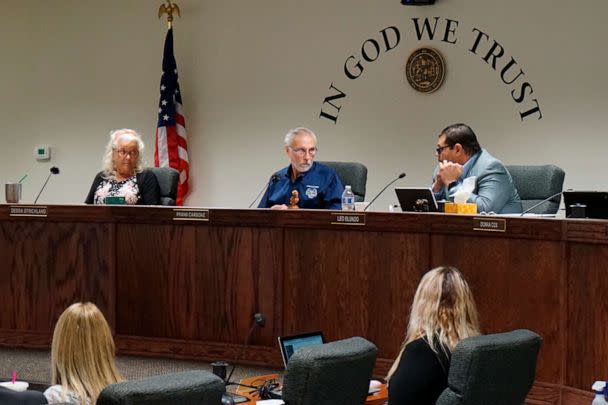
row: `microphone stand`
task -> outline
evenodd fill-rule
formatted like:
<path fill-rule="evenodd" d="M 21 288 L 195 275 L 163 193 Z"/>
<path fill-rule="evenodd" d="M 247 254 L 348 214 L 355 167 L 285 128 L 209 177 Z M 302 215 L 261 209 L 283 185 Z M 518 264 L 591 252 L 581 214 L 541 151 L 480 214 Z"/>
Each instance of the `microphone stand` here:
<path fill-rule="evenodd" d="M 232 385 L 242 386 L 256 390 L 259 388 L 230 381 L 235 369 L 238 362 L 242 356 L 249 343 L 252 334 L 254 330 L 257 326 L 264 327 L 265 325 L 265 320 L 264 316 L 260 313 L 255 313 L 253 317 L 253 323 L 247 335 L 243 345 L 234 362 L 230 373 L 225 381 L 225 387 Z M 231 395 L 227 392 L 225 392 L 222 397 L 222 405 L 233 405 L 235 402 Z"/>
<path fill-rule="evenodd" d="M 42 192 L 45 188 L 50 179 L 50 178 L 53 174 L 57 174 L 59 173 L 59 169 L 56 167 L 51 167 L 50 170 L 50 172 L 45 181 L 42 187 L 36 197 L 34 201 L 34 204 L 36 204 Z"/>
<path fill-rule="evenodd" d="M 387 188 L 398 180 L 403 178 L 407 175 L 405 173 L 401 173 L 398 177 L 389 182 L 370 202 L 364 209 L 363 211 L 367 211 L 367 210 L 376 200 Z"/>
<path fill-rule="evenodd" d="M 265 190 L 267 190 L 270 185 L 275 183 L 279 180 L 279 176 L 275 173 L 276 174 L 272 175 L 270 179 L 263 189 L 261 190 L 260 191 L 253 201 L 252 201 L 248 207 L 250 209 L 262 194 Z"/>
<path fill-rule="evenodd" d="M 523 216 L 531 211 L 535 208 L 551 200 L 556 197 L 561 195 L 563 192 L 564 191 L 560 191 L 560 192 L 553 195 L 549 197 L 530 207 L 524 211 L 522 213 L 520 216 Z"/>

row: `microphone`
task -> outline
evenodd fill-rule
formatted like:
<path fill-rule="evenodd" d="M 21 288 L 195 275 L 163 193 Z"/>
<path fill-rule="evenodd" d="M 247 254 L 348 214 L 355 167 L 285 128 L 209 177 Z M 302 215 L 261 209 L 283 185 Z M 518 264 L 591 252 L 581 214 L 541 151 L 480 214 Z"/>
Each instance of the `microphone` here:
<path fill-rule="evenodd" d="M 55 175 L 60 173 L 60 171 L 58 167 L 53 166 L 53 167 L 50 168 L 50 172 L 46 179 L 46 180 L 43 185 L 36 197 L 34 203 L 35 204 L 36 204 L 42 192 L 45 188 L 50 179 L 51 175 Z"/>
<path fill-rule="evenodd" d="M 238 362 L 244 353 L 245 350 L 249 344 L 253 331 L 258 327 L 265 327 L 266 320 L 263 314 L 259 313 L 255 313 L 253 316 L 253 322 L 244 342 L 243 346 L 234 361 L 233 366 L 230 373 L 225 381 L 225 386 L 232 385 L 240 385 L 242 384 L 231 382 L 230 380 L 236 368 Z M 235 403 L 230 393 L 224 392 L 222 399 L 222 405 L 231 405 Z M 258 387 L 245 386 L 247 387 L 256 389 Z"/>
<path fill-rule="evenodd" d="M 280 177 L 276 172 L 275 174 L 273 174 L 268 182 L 262 189 L 248 207 L 249 208 L 251 208 L 258 199 L 260 196 L 270 185 L 275 183 L 279 181 Z"/>
<path fill-rule="evenodd" d="M 530 207 L 524 211 L 522 213 L 520 216 L 523 216 L 531 211 L 535 208 L 543 204 L 556 197 L 561 195 L 564 192 L 562 191 L 559 192 L 549 197 Z M 572 191 L 572 189 L 569 189 L 565 191 Z"/>
<path fill-rule="evenodd" d="M 405 173 L 401 173 L 396 178 L 391 181 L 377 194 L 376 195 L 365 208 L 363 211 L 366 211 L 372 204 L 387 188 L 398 180 L 403 178 L 407 175 Z"/>

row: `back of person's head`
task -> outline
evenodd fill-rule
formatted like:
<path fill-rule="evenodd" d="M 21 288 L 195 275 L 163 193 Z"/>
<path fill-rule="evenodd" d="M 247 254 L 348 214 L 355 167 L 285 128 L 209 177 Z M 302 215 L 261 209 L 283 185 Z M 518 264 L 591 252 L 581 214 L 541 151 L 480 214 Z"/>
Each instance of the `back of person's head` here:
<path fill-rule="evenodd" d="M 104 387 L 122 379 L 115 365 L 115 346 L 108 323 L 101 312 L 93 303 L 86 303 L 76 303 L 67 308 L 60 316 L 54 330 L 52 346 L 52 384 L 61 384 L 64 392 L 71 391 L 77 394 L 83 402 L 88 398 L 93 404 Z"/>
<path fill-rule="evenodd" d="M 444 128 L 440 134 L 441 135 L 446 135 L 445 144 L 451 147 L 457 144 L 461 145 L 467 155 L 471 156 L 481 150 L 481 147 L 474 132 L 468 125 L 461 123 L 457 123 Z"/>
<path fill-rule="evenodd" d="M 407 331 L 406 340 L 411 341 L 425 335 L 430 345 L 435 349 L 433 341 L 437 338 L 441 344 L 452 350 L 461 339 L 479 334 L 478 314 L 472 293 L 462 274 L 454 267 L 447 266 L 436 268 L 428 272 L 422 277 L 414 297 Z"/>
<path fill-rule="evenodd" d="M 452 351 L 459 341 L 468 337 L 479 335 L 479 327 L 478 314 L 471 290 L 460 271 L 454 267 L 444 266 L 429 271 L 422 277 L 415 294 L 412 305 L 405 339 L 401 350 L 388 376 L 389 380 L 396 369 L 404 349 L 407 344 L 422 337 L 426 340 L 433 351 L 446 350 Z"/>

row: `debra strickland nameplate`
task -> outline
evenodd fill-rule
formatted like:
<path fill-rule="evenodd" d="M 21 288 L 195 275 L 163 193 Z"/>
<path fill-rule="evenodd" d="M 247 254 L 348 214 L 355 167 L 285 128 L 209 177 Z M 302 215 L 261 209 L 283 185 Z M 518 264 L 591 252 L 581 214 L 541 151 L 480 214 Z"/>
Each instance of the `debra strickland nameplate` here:
<path fill-rule="evenodd" d="M 407 61 L 405 68 L 405 73 L 408 83 L 416 90 L 423 93 L 431 93 L 440 88 L 444 80 L 445 74 L 445 63 L 441 54 L 435 49 L 427 47 L 423 47 L 416 50 L 411 54 Z"/>
<path fill-rule="evenodd" d="M 47 217 L 48 213 L 46 206 L 10 206 L 9 213 L 10 217 Z"/>

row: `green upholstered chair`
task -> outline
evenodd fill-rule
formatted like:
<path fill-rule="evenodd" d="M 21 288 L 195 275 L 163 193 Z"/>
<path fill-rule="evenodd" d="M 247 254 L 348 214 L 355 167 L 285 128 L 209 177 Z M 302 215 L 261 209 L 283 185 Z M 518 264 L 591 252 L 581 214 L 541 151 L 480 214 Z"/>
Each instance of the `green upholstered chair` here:
<path fill-rule="evenodd" d="M 565 173 L 562 169 L 554 165 L 527 166 L 523 165 L 510 165 L 506 167 L 511 175 L 522 202 L 522 208 L 524 212 L 531 207 L 539 203 L 545 199 L 562 191 Z M 529 211 L 538 214 L 553 214 L 557 213 L 560 204 L 561 194 Z"/>
<path fill-rule="evenodd" d="M 220 405 L 222 396 L 225 391 L 225 386 L 223 380 L 210 372 L 199 370 L 153 376 L 136 380 L 120 382 L 107 386 L 101 393 L 96 401 L 96 405 L 160 405 L 169 404 L 192 405 Z"/>
<path fill-rule="evenodd" d="M 283 381 L 283 393 L 282 398 L 286 405 L 363 405 L 367 395 L 377 352 L 376 346 L 370 342 L 360 337 L 354 337 L 325 344 L 306 347 L 297 350 L 290 358 Z"/>
<path fill-rule="evenodd" d="M 536 362 L 542 339 L 534 332 L 527 330 L 516 330 L 511 332 L 485 335 L 464 339 L 458 343 L 451 357 L 448 379 L 448 387 L 442 392 L 435 405 L 477 405 L 481 404 L 504 405 L 522 405 L 534 381 Z"/>
<path fill-rule="evenodd" d="M 177 192 L 179 177 L 179 172 L 175 169 L 168 167 L 153 167 L 145 169 L 152 172 L 155 176 L 159 185 L 160 191 L 160 201 L 161 205 L 172 206 L 176 204 Z"/>
<path fill-rule="evenodd" d="M 337 173 L 340 180 L 344 186 L 350 185 L 355 196 L 355 201 L 360 202 L 364 201 L 366 192 L 367 172 L 366 166 L 357 162 L 346 162 L 324 161 L 319 161 L 319 163 L 326 165 L 334 169 Z"/>

